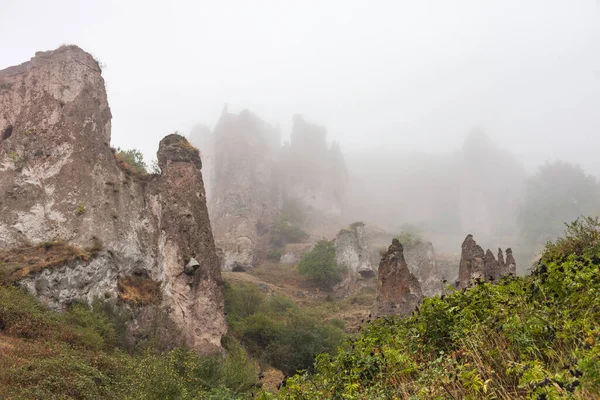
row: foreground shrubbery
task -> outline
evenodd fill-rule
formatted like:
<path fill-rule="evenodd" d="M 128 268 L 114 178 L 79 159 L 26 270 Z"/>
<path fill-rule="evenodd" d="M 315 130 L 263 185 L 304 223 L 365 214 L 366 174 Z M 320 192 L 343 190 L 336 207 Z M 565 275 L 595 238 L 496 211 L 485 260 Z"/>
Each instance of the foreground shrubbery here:
<path fill-rule="evenodd" d="M 227 356 L 201 357 L 191 351 L 181 348 L 166 352 L 159 352 L 149 346 L 141 353 L 126 352 L 125 326 L 128 316 L 108 303 L 97 302 L 91 307 L 81 304 L 73 304 L 66 313 L 53 312 L 41 305 L 36 299 L 15 287 L 0 286 L 0 399 L 92 399 L 228 399 L 245 398 L 256 382 L 258 370 L 239 343 L 233 338 L 226 338 L 224 345 L 227 349 Z"/>
<path fill-rule="evenodd" d="M 295 399 L 391 399 L 395 398 L 416 399 L 555 399 L 559 398 L 600 399 L 600 224 L 595 219 L 582 219 L 570 225 L 565 238 L 547 246 L 541 261 L 529 277 L 503 279 L 494 285 L 487 283 L 440 297 L 425 300 L 418 313 L 406 319 L 383 318 L 367 325 L 360 337 L 347 343 L 337 356 L 320 355 L 317 360 L 314 375 L 307 373 L 290 378 L 280 397 Z"/>
<path fill-rule="evenodd" d="M 254 285 L 227 285 L 225 291 L 225 304 L 230 332 L 241 341 L 251 354 L 264 363 L 269 364 L 287 374 L 292 374 L 299 370 L 310 368 L 314 362 L 315 357 L 322 352 L 334 353 L 345 337 L 340 323 L 323 321 L 322 315 L 311 314 L 308 310 L 300 310 L 291 299 L 277 295 L 267 296 Z"/>

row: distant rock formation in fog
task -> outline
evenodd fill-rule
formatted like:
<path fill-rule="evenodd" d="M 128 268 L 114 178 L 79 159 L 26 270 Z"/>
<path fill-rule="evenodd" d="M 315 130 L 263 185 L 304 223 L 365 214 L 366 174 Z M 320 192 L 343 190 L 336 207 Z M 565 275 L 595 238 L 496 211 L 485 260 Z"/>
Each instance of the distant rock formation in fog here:
<path fill-rule="evenodd" d="M 329 214 L 339 215 L 343 213 L 347 200 L 346 194 L 348 177 L 345 162 L 339 144 L 335 142 L 328 146 L 326 140 L 327 130 L 323 127 L 309 123 L 300 115 L 295 115 L 293 119 L 293 125 L 290 142 L 285 144 L 282 149 L 281 178 L 287 195 L 296 198 L 306 205 Z"/>
<path fill-rule="evenodd" d="M 364 225 L 361 221 L 351 225 L 349 228 L 343 229 L 339 232 L 334 241 L 336 260 L 337 264 L 346 267 L 349 275 L 352 276 L 360 275 L 364 277 L 375 276 L 375 271 L 370 260 L 370 249 L 366 239 L 366 235 Z"/>
<path fill-rule="evenodd" d="M 281 192 L 278 175 L 278 162 L 280 143 L 279 132 L 248 111 L 242 111 L 239 115 L 224 111 L 214 130 L 214 158 L 211 200 L 209 204 L 209 211 L 217 244 L 223 251 L 223 270 L 243 270 L 253 267 L 268 247 L 270 229 L 281 208 Z"/>
<path fill-rule="evenodd" d="M 188 139 L 199 150 L 203 166 L 203 174 L 205 185 L 207 203 L 210 203 L 212 195 L 212 188 L 214 180 L 214 163 L 215 165 L 214 156 L 214 137 L 209 127 L 202 124 L 197 124 L 191 130 Z"/>
<path fill-rule="evenodd" d="M 449 235 L 459 231 L 467 231 L 487 237 L 496 234 L 508 235 L 516 230 L 514 218 L 522 184 L 528 174 L 522 164 L 512 153 L 497 146 L 483 132 L 475 131 L 468 136 L 460 150 L 439 153 L 403 152 L 400 142 L 397 148 L 357 151 L 346 155 L 349 179 L 348 190 L 348 212 L 354 218 L 371 221 L 391 231 L 404 223 L 424 226 L 427 230 Z M 448 252 L 454 247 L 453 243 L 436 243 L 436 251 Z M 509 216 L 506 218 L 495 218 L 499 215 Z"/>
<path fill-rule="evenodd" d="M 442 272 L 437 264 L 433 244 L 426 241 L 417 241 L 416 243 L 408 245 L 403 245 L 405 259 L 412 274 L 418 278 L 424 297 L 432 297 L 441 294 L 443 290 L 442 280 L 444 279 Z"/>
<path fill-rule="evenodd" d="M 418 280 L 410 271 L 405 260 L 403 252 L 403 247 L 397 239 L 393 239 L 392 243 L 381 259 L 378 272 L 378 281 L 375 313 L 377 317 L 392 315 L 407 316 L 411 314 L 419 305 L 423 299 L 423 294 Z"/>
<path fill-rule="evenodd" d="M 504 257 L 500 248 L 498 250 L 498 261 L 489 248 L 486 252 L 473 240 L 473 235 L 469 234 L 465 239 L 462 245 L 462 249 L 461 258 L 459 266 L 459 288 L 464 288 L 469 286 L 474 281 L 495 281 L 502 277 L 511 274 L 516 275 L 516 262 L 509 247 L 506 251 L 506 262 L 504 262 Z"/>
<path fill-rule="evenodd" d="M 293 199 L 305 209 L 339 217 L 344 212 L 346 199 L 347 175 L 344 159 L 338 143 L 327 145 L 325 128 L 306 122 L 302 116 L 295 115 L 290 143 L 281 144 L 280 132 L 248 111 L 242 111 L 239 115 L 230 113 L 225 109 L 213 133 L 201 125 L 196 126 L 190 134 L 190 140 L 200 149 L 205 170 L 210 177 L 208 187 L 209 211 L 217 244 L 223 251 L 222 267 L 226 270 L 244 270 L 252 267 L 268 253 L 271 226 L 282 211 L 282 201 L 284 197 Z"/>

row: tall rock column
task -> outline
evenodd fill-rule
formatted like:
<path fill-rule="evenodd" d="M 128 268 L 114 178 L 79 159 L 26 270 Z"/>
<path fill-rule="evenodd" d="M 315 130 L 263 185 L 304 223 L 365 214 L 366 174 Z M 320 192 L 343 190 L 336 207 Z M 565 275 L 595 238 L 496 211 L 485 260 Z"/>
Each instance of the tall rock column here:
<path fill-rule="evenodd" d="M 164 275 L 165 297 L 170 309 L 170 316 L 181 330 L 188 345 L 206 352 L 219 348 L 221 336 L 226 333 L 226 325 L 224 317 L 224 304 L 219 262 L 210 226 L 201 172 L 201 162 L 198 152 L 180 135 L 172 134 L 161 140 L 157 157 L 162 172 L 159 183 L 159 197 L 162 209 L 160 229 L 159 249 L 162 255 L 161 262 Z"/>
<path fill-rule="evenodd" d="M 485 271 L 484 262 L 484 251 L 476 242 L 473 238 L 473 235 L 469 234 L 465 239 L 461 247 L 462 249 L 461 258 L 459 266 L 459 288 L 464 288 L 468 286 L 471 281 L 478 279 L 483 280 Z"/>
<path fill-rule="evenodd" d="M 274 129 L 247 111 L 243 111 L 238 115 L 229 113 L 225 110 L 214 130 L 215 149 L 214 182 L 213 194 L 211 200 L 211 219 L 217 244 L 223 251 L 223 270 L 244 270 L 254 266 L 261 254 L 265 255 L 268 247 L 271 227 L 281 208 L 281 195 L 278 184 L 276 163 L 279 146 L 279 135 Z"/>
<path fill-rule="evenodd" d="M 380 262 L 378 274 L 378 282 L 376 304 L 376 314 L 378 317 L 382 316 L 393 315 L 406 316 L 413 312 L 423 299 L 421 288 L 418 280 L 409 270 L 403 254 L 403 247 L 397 239 L 393 239 L 392 243 L 382 258 Z"/>

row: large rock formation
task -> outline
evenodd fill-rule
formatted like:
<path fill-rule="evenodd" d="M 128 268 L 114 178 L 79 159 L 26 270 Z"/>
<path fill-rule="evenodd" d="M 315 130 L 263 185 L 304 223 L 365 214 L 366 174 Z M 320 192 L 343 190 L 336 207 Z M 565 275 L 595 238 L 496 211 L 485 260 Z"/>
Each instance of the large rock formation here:
<path fill-rule="evenodd" d="M 424 296 L 431 297 L 441 294 L 443 289 L 442 281 L 444 279 L 441 268 L 437 265 L 434 249 L 431 242 L 423 241 L 417 241 L 416 243 L 404 246 L 404 255 L 410 271 L 418 279 Z"/>
<path fill-rule="evenodd" d="M 314 217 L 307 221 L 307 230 L 316 237 L 321 236 L 321 232 L 313 231 L 310 221 L 314 220 L 319 228 L 324 226 L 325 216 L 338 217 L 342 214 L 346 198 L 347 175 L 344 160 L 338 144 L 334 143 L 329 147 L 326 141 L 326 130 L 319 126 L 308 123 L 300 116 L 295 116 L 291 140 L 282 146 L 279 130 L 265 123 L 248 111 L 233 115 L 225 109 L 213 132 L 201 125 L 195 126 L 190 135 L 190 140 L 200 148 L 207 169 L 211 171 L 209 203 L 209 210 L 218 246 L 223 249 L 223 269 L 228 270 L 245 270 L 253 266 L 268 253 L 271 227 L 282 212 L 284 198 L 298 205 L 299 210 Z"/>
<path fill-rule="evenodd" d="M 255 265 L 258 259 L 265 256 L 268 246 L 270 229 L 281 208 L 281 196 L 276 167 L 280 139 L 277 131 L 246 110 L 237 115 L 229 113 L 225 109 L 213 133 L 215 142 L 213 194 L 210 207 L 211 219 L 218 246 L 223 249 L 224 257 L 223 270 L 245 270 Z"/>
<path fill-rule="evenodd" d="M 403 254 L 403 247 L 397 239 L 393 239 L 392 243 L 382 258 L 379 265 L 377 294 L 375 315 L 379 316 L 396 315 L 403 316 L 407 316 L 415 310 L 423 299 L 423 294 L 418 280 L 409 270 Z"/>
<path fill-rule="evenodd" d="M 360 275 L 364 277 L 374 276 L 375 272 L 370 260 L 370 254 L 365 232 L 364 223 L 358 222 L 353 224 L 348 228 L 340 231 L 334 241 L 336 259 L 336 263 L 345 267 L 350 276 Z"/>
<path fill-rule="evenodd" d="M 506 251 L 506 264 L 504 258 L 501 248 L 498 249 L 498 261 L 489 249 L 484 253 L 483 249 L 473 240 L 473 235 L 469 234 L 465 239 L 462 245 L 462 249 L 461 258 L 459 266 L 459 288 L 464 288 L 470 285 L 474 281 L 494 281 L 509 274 L 515 275 L 516 271 L 516 262 L 509 247 Z"/>
<path fill-rule="evenodd" d="M 207 211 L 199 155 L 186 139 L 178 135 L 169 135 L 161 141 L 158 156 L 161 175 L 138 176 L 119 166 L 110 147 L 110 112 L 100 68 L 94 58 L 75 46 L 64 46 L 54 51 L 38 53 L 29 62 L 0 71 L 0 243 L 0 249 L 5 250 L 59 240 L 74 246 L 89 247 L 102 243 L 103 248 L 94 259 L 82 258 L 64 265 L 35 271 L 25 276 L 20 283 L 51 306 L 59 309 L 74 299 L 92 300 L 97 297 L 115 300 L 122 296 L 123 282 L 135 282 L 135 277 L 142 277 L 156 283 L 161 290 L 153 309 L 165 316 L 173 336 L 180 336 L 183 342 L 203 352 L 220 349 L 220 340 L 226 329 L 224 316 L 221 278 Z M 136 324 L 142 329 L 145 321 L 154 321 L 147 315 L 151 307 L 135 306 Z"/>

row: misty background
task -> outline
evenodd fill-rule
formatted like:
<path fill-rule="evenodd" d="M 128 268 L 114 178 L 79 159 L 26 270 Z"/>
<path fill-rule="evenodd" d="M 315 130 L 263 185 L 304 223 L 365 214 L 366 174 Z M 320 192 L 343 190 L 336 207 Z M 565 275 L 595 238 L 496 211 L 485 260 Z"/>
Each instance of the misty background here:
<path fill-rule="evenodd" d="M 5 0 L 0 3 L 0 69 L 31 59 L 36 51 L 53 49 L 62 44 L 76 44 L 94 55 L 102 62 L 112 114 L 112 145 L 140 149 L 150 161 L 162 136 L 176 130 L 186 134 L 199 122 L 214 128 L 226 103 L 231 113 L 248 109 L 273 126 L 280 126 L 282 140 L 289 138 L 295 113 L 327 128 L 327 139 L 339 142 L 350 177 L 349 196 L 353 213 L 394 229 L 408 222 L 442 235 L 453 230 L 455 236 L 465 238 L 463 230 L 512 242 L 517 238 L 519 205 L 532 189 L 524 183 L 547 161 L 564 161 L 581 166 L 585 174 L 600 175 L 600 17 L 600 4 L 597 0 L 555 1 L 372 1 L 172 1 L 27 1 Z M 581 200 L 564 200 L 577 206 L 568 214 L 579 215 Z M 586 209 L 595 211 L 596 189 Z M 567 172 L 562 182 L 574 181 Z"/>

